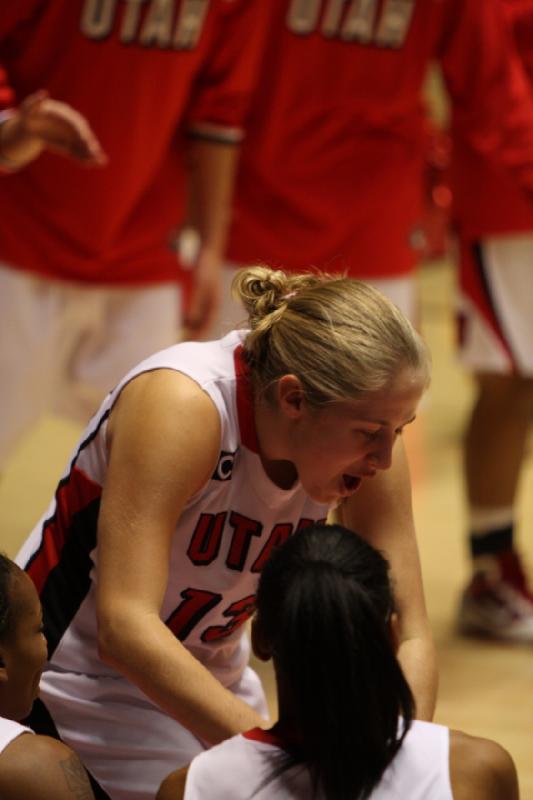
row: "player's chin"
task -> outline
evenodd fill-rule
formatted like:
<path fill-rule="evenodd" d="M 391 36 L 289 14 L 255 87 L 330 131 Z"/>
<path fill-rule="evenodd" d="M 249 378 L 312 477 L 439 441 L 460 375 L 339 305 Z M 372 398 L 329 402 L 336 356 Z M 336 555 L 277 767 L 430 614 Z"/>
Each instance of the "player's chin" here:
<path fill-rule="evenodd" d="M 339 490 L 339 487 L 335 485 L 321 486 L 314 485 L 306 489 L 306 492 L 313 501 L 318 503 L 332 506 L 337 504 L 344 499 L 342 494 Z"/>

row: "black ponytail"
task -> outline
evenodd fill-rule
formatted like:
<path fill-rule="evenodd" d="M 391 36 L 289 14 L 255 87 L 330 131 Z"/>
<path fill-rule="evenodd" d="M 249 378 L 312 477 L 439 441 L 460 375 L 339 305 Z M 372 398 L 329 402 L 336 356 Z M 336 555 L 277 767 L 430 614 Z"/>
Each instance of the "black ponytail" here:
<path fill-rule="evenodd" d="M 368 797 L 398 750 L 413 718 L 413 698 L 396 658 L 390 635 L 389 622 L 394 607 L 386 560 L 359 536 L 339 526 L 323 525 L 300 531 L 274 552 L 262 573 L 257 596 L 258 624 L 261 635 L 271 645 L 278 678 L 290 698 L 291 721 L 297 728 L 298 751 L 292 751 L 293 760 L 305 762 L 311 771 L 315 792 L 320 790 L 328 800 L 351 800 Z"/>

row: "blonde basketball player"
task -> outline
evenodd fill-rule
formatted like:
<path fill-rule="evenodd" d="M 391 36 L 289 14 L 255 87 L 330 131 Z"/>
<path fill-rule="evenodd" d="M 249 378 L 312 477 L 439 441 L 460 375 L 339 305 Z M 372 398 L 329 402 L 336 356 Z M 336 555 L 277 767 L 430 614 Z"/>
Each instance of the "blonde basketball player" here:
<path fill-rule="evenodd" d="M 235 287 L 249 315 L 250 327 L 214 342 L 180 344 L 154 355 L 130 372 L 110 394 L 85 431 L 49 509 L 23 547 L 18 559 L 35 581 L 42 599 L 50 656 L 42 681 L 42 703 L 64 741 L 76 750 L 105 793 L 115 800 L 149 800 L 172 768 L 187 763 L 203 749 L 237 733 L 265 724 L 266 706 L 259 680 L 248 664 L 249 647 L 242 624 L 253 614 L 258 577 L 273 548 L 300 528 L 325 519 L 330 507 L 340 504 L 344 523 L 359 530 L 389 556 L 398 591 L 400 657 L 422 718 L 431 718 L 436 686 L 434 651 L 426 614 L 411 509 L 408 469 L 399 436 L 412 421 L 429 377 L 429 356 L 421 339 L 401 313 L 377 291 L 353 280 L 286 273 L 253 267 L 238 274 Z"/>

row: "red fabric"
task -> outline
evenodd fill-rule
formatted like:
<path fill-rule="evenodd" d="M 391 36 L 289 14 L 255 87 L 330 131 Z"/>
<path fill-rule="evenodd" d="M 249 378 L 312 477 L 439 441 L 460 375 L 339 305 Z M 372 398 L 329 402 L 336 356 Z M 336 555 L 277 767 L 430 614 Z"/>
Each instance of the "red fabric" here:
<path fill-rule="evenodd" d="M 274 734 L 270 730 L 266 730 L 259 728 L 254 728 L 242 734 L 244 737 L 252 741 L 256 741 L 271 745 L 282 749 L 286 744 L 283 739 Z"/>
<path fill-rule="evenodd" d="M 505 144 L 497 137 L 487 138 L 484 147 L 476 150 L 460 130 L 454 130 L 454 154 L 452 174 L 455 214 L 461 234 L 467 239 L 474 240 L 486 235 L 502 234 L 533 229 L 533 197 L 531 176 L 527 170 L 522 187 L 516 179 L 516 171 L 519 178 L 524 162 L 520 138 L 516 139 L 515 147 L 506 151 Z M 514 78 L 515 109 L 502 105 L 498 93 L 494 98 L 494 114 L 505 124 L 507 120 L 524 127 L 524 141 L 529 140 L 527 128 L 530 124 L 533 71 L 533 0 L 499 0 L 510 24 L 510 34 L 521 64 L 515 60 L 508 68 Z M 523 108 L 518 107 L 526 91 L 530 99 L 522 100 Z M 507 170 L 507 164 L 511 165 L 511 170 Z"/>
<path fill-rule="evenodd" d="M 40 594 L 51 572 L 59 562 L 66 538 L 69 534 L 76 514 L 82 510 L 101 495 L 102 487 L 93 481 L 81 470 L 74 468 L 71 472 L 67 481 L 60 483 L 56 494 L 57 506 L 55 514 L 43 527 L 43 536 L 40 548 L 28 567 L 27 571 Z"/>
<path fill-rule="evenodd" d="M 263 261 L 295 270 L 312 266 L 335 270 L 345 270 L 357 277 L 386 277 L 409 273 L 419 258 L 411 243 L 421 216 L 424 121 L 421 93 L 428 66 L 433 58 L 441 62 L 455 110 L 455 125 L 472 147 L 489 150 L 491 140 L 499 139 L 501 147 L 490 155 L 522 184 L 533 188 L 533 109 L 525 88 L 510 64 L 511 45 L 503 32 L 502 12 L 497 0 L 416 0 L 403 46 L 382 48 L 377 40 L 379 27 L 393 3 L 359 4 L 360 13 L 376 11 L 373 39 L 367 43 L 342 38 L 342 27 L 355 4 L 342 4 L 342 16 L 332 35 L 322 33 L 331 4 L 322 3 L 314 28 L 298 34 L 288 28 L 288 10 L 306 5 L 285 0 L 270 0 L 276 8 L 276 18 L 270 35 L 259 90 L 253 104 L 248 135 L 244 143 L 228 257 L 238 263 Z M 397 11 L 411 8 L 408 2 L 394 5 Z"/>
<path fill-rule="evenodd" d="M 0 61 L 6 72 L 0 74 L 0 99 L 6 105 L 40 88 L 48 89 L 52 97 L 71 104 L 88 118 L 110 160 L 108 167 L 90 170 L 49 152 L 24 169 L 0 179 L 0 260 L 53 278 L 106 283 L 138 283 L 176 280 L 176 258 L 172 244 L 174 232 L 184 216 L 185 175 L 182 162 L 186 132 L 207 124 L 233 136 L 242 127 L 264 28 L 265 6 L 250 0 L 210 0 L 197 43 L 187 49 L 177 49 L 164 41 L 165 25 L 158 41 L 149 44 L 141 42 L 157 3 L 120 3 L 85 0 L 19 0 L 3 4 L 0 20 Z M 167 30 L 174 36 L 184 0 L 175 0 Z M 110 22 L 106 31 L 105 16 L 109 10 Z"/>
<path fill-rule="evenodd" d="M 255 424 L 253 402 L 253 390 L 250 370 L 244 358 L 244 348 L 241 346 L 235 350 L 235 370 L 237 377 L 237 407 L 239 423 L 239 427 L 243 444 L 254 453 L 258 453 L 259 449 Z"/>

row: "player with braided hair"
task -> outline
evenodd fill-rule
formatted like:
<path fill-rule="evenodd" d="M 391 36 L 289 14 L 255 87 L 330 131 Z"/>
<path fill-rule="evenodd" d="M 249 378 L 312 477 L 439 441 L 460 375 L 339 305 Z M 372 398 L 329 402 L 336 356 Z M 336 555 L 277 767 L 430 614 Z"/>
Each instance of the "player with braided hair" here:
<path fill-rule="evenodd" d="M 18 721 L 29 713 L 38 692 L 39 681 L 46 658 L 46 642 L 43 632 L 41 608 L 35 587 L 26 574 L 13 561 L 0 553 L 0 796 L 5 800 L 94 800 L 87 775 L 77 756 L 63 744 L 51 738 L 33 735 L 33 731 Z"/>
<path fill-rule="evenodd" d="M 331 506 L 339 505 L 343 520 L 389 554 L 398 590 L 400 657 L 422 718 L 432 716 L 436 683 L 434 653 L 426 612 L 411 510 L 408 471 L 398 436 L 413 417 L 429 378 L 429 355 L 418 334 L 393 304 L 374 289 L 351 279 L 293 275 L 257 266 L 238 273 L 235 289 L 249 313 L 250 329 L 233 332 L 215 342 L 185 342 L 158 353 L 136 366 L 111 392 L 83 434 L 50 507 L 21 550 L 18 560 L 33 578 L 41 596 L 50 656 L 42 681 L 42 701 L 63 739 L 74 748 L 112 800 L 148 800 L 175 766 L 186 764 L 207 746 L 265 722 L 266 706 L 259 680 L 247 664 L 249 648 L 242 624 L 253 614 L 257 579 L 273 548 L 297 530 L 325 518 Z"/>

